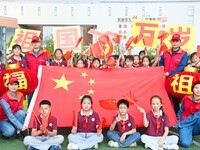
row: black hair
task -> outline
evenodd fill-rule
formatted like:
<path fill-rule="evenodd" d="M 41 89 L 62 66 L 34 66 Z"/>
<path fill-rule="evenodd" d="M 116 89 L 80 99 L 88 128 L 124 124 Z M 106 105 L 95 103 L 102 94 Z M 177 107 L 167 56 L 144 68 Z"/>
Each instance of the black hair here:
<path fill-rule="evenodd" d="M 150 100 L 150 105 L 152 102 L 153 97 L 154 98 L 158 98 L 159 99 L 161 104 L 163 103 L 162 100 L 162 98 L 160 96 L 156 95 L 155 95 L 151 97 Z M 160 108 L 162 111 L 162 119 L 164 122 L 165 114 L 164 116 L 163 106 L 160 107 Z"/>
<path fill-rule="evenodd" d="M 50 108 L 51 106 L 51 102 L 48 100 L 42 100 L 39 104 L 39 106 L 44 105 L 49 105 Z"/>
<path fill-rule="evenodd" d="M 100 64 L 100 59 L 98 58 L 94 58 L 92 61 L 92 63 L 97 60 Z"/>
<path fill-rule="evenodd" d="M 190 56 L 190 60 L 192 60 L 192 58 L 196 55 L 198 54 L 195 52 L 193 52 Z"/>
<path fill-rule="evenodd" d="M 21 46 L 18 44 L 16 44 L 12 46 L 12 50 L 17 49 L 15 48 L 19 48 L 21 51 Z"/>
<path fill-rule="evenodd" d="M 199 80 L 195 82 L 194 82 L 192 86 L 192 92 L 193 90 L 195 86 L 195 85 L 200 84 L 200 80 Z"/>
<path fill-rule="evenodd" d="M 93 104 L 92 97 L 89 95 L 84 95 L 81 100 L 81 105 L 83 102 L 85 98 L 86 100 L 86 98 L 90 100 L 91 104 Z"/>
<path fill-rule="evenodd" d="M 127 100 L 123 99 L 120 99 L 117 103 L 117 105 L 118 109 L 120 105 L 123 104 L 127 106 L 127 108 L 129 108 L 129 104 Z"/>
<path fill-rule="evenodd" d="M 143 53 L 145 54 L 145 51 L 143 50 L 142 49 L 139 53 L 140 56 L 142 52 Z"/>
<path fill-rule="evenodd" d="M 128 55 L 125 57 L 125 61 L 128 59 L 132 61 L 133 61 L 133 56 L 132 55 Z"/>

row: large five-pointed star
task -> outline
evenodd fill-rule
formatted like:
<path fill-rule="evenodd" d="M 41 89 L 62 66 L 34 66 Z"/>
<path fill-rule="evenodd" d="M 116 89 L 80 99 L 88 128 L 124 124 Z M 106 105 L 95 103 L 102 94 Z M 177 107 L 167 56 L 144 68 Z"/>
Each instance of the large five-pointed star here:
<path fill-rule="evenodd" d="M 70 84 L 74 82 L 75 81 L 66 80 L 64 73 L 60 79 L 52 79 L 53 81 L 57 83 L 55 87 L 53 88 L 55 89 L 59 88 L 63 88 L 68 91 L 69 91 L 68 86 Z"/>

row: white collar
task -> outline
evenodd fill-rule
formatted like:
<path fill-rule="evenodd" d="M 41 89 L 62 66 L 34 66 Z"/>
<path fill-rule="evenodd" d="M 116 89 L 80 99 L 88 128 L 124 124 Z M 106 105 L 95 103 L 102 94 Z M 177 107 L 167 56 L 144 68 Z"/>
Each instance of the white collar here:
<path fill-rule="evenodd" d="M 155 117 L 158 117 L 163 115 L 163 113 L 161 109 L 159 112 L 159 116 L 156 116 L 158 115 L 154 113 L 152 109 L 152 111 Z"/>
<path fill-rule="evenodd" d="M 126 113 L 126 118 L 124 119 L 123 120 L 118 112 L 118 117 L 119 119 L 124 121 L 129 119 L 128 113 L 127 115 Z"/>
<path fill-rule="evenodd" d="M 85 116 L 84 112 L 83 111 L 82 109 L 80 112 L 81 116 Z M 86 116 L 89 116 L 93 114 L 93 111 L 91 109 L 89 115 Z"/>

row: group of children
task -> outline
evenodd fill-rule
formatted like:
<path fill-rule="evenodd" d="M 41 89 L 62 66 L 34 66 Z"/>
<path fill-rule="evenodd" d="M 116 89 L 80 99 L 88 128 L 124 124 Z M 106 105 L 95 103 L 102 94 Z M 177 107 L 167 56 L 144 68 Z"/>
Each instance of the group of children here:
<path fill-rule="evenodd" d="M 121 99 L 117 102 L 118 112 L 113 118 L 112 123 L 107 133 L 107 136 L 110 140 L 107 146 L 114 147 L 135 147 L 137 146 L 136 142 L 141 138 L 141 140 L 144 144 L 146 148 L 163 150 L 161 149 L 179 149 L 178 144 L 178 137 L 174 135 L 169 136 L 169 129 L 170 125 L 169 118 L 166 112 L 163 112 L 161 96 L 155 95 L 150 98 L 151 111 L 147 112 L 142 108 L 138 107 L 138 109 L 143 115 L 144 126 L 147 128 L 147 132 L 140 137 L 140 134 L 136 130 L 134 119 L 128 112 L 129 108 L 129 104 L 127 100 Z M 86 95 L 81 98 L 81 109 L 78 113 L 77 126 L 75 126 L 75 122 L 73 120 L 73 126 L 71 132 L 68 137 L 69 145 L 68 143 L 67 149 L 86 149 L 93 148 L 98 149 L 99 145 L 103 140 L 102 129 L 99 130 L 98 126 L 100 121 L 98 113 L 92 109 L 93 101 L 91 96 Z M 51 114 L 51 104 L 49 100 L 42 100 L 39 105 L 40 109 L 40 114 L 34 119 L 31 135 L 24 138 L 24 144 L 29 147 L 30 150 L 48 150 L 46 149 L 55 150 L 60 150 L 64 139 L 63 135 L 57 135 L 57 118 Z M 18 133 L 27 129 L 23 124 L 26 114 L 22 107 L 23 94 L 17 90 L 19 85 L 18 78 L 11 76 L 7 85 L 8 91 L 0 98 L 0 130 L 4 137 L 11 137 L 15 132 L 16 128 Z M 179 143 L 185 147 L 189 147 L 192 143 L 192 135 L 200 135 L 200 120 L 199 116 L 200 104 L 200 80 L 192 86 L 193 95 L 186 95 L 183 100 L 181 109 L 179 110 L 178 117 L 179 122 L 176 126 L 180 131 Z M 47 119 L 48 123 L 44 127 L 43 123 L 43 119 Z"/>

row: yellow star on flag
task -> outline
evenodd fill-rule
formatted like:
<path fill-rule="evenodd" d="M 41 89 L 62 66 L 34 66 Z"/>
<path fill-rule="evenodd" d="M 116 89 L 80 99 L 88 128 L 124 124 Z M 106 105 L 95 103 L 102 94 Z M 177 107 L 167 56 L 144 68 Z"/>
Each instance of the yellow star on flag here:
<path fill-rule="evenodd" d="M 90 79 L 89 84 L 90 82 L 90 86 L 91 85 L 95 84 L 95 79 Z"/>
<path fill-rule="evenodd" d="M 88 91 L 89 94 L 94 94 L 95 91 L 91 89 L 89 90 Z"/>
<path fill-rule="evenodd" d="M 86 77 L 89 75 L 85 72 L 84 72 L 80 75 L 85 78 Z"/>
<path fill-rule="evenodd" d="M 68 86 L 70 84 L 74 82 L 75 81 L 66 80 L 64 73 L 60 79 L 52 79 L 53 81 L 57 83 L 55 87 L 53 88 L 55 89 L 59 88 L 63 88 L 68 91 L 69 91 Z"/>

